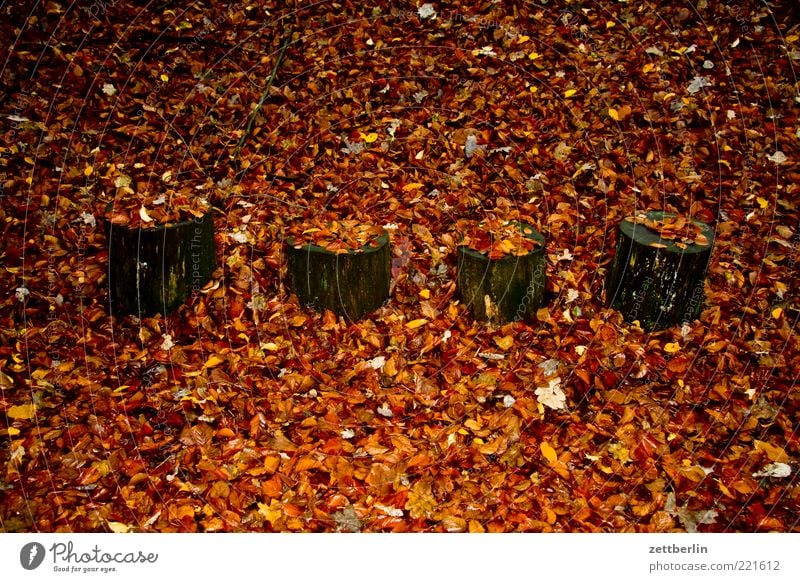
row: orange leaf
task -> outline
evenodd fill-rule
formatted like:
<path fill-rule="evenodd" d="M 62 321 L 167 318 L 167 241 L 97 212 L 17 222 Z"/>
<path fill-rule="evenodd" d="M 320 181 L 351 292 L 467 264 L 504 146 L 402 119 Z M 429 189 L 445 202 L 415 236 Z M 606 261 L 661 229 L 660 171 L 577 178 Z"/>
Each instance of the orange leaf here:
<path fill-rule="evenodd" d="M 540 449 L 545 459 L 552 465 L 553 465 L 557 462 L 558 458 L 557 454 L 555 450 L 548 442 L 545 441 L 540 444 Z"/>
<path fill-rule="evenodd" d="M 770 461 L 776 462 L 789 463 L 789 458 L 786 452 L 782 447 L 773 445 L 765 441 L 755 440 L 754 443 L 755 449 L 766 454 Z"/>

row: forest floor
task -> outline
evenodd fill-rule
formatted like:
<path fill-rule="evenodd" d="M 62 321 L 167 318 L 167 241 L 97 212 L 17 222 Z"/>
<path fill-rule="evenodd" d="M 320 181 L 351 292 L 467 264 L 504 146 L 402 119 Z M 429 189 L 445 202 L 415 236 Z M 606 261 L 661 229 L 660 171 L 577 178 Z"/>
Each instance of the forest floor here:
<path fill-rule="evenodd" d="M 644 3 L 512 2 L 395 3 L 319 2 L 304 5 L 149 2 L 98 1 L 88 7 L 50 2 L 3 4 L 0 112 L 0 283 L 0 529 L 7 531 L 604 531 L 800 531 L 800 353 L 798 349 L 800 230 L 800 29 L 792 0 L 764 4 L 749 0 Z M 105 212 L 138 210 L 134 196 L 184 186 L 214 206 L 218 270 L 174 315 L 140 318 L 110 312 Z M 701 316 L 685 325 L 648 333 L 604 305 L 604 285 L 622 217 L 651 208 L 681 213 L 711 223 L 716 235 Z M 382 308 L 356 322 L 303 308 L 285 286 L 285 233 L 313 221 L 346 219 L 389 228 L 393 253 L 391 298 Z M 535 318 L 498 327 L 475 321 L 456 293 L 455 223 L 488 218 L 526 221 L 547 236 L 547 298 Z"/>

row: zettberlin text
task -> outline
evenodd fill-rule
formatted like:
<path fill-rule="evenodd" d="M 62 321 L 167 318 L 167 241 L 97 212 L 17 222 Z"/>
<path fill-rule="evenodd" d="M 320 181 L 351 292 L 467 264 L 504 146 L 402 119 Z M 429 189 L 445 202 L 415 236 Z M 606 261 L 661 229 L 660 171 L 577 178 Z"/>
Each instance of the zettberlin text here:
<path fill-rule="evenodd" d="M 649 546 L 649 553 L 664 554 L 708 554 L 708 547 L 697 544 L 693 544 L 689 546 L 681 546 L 674 544 L 670 545 L 656 546 Z"/>

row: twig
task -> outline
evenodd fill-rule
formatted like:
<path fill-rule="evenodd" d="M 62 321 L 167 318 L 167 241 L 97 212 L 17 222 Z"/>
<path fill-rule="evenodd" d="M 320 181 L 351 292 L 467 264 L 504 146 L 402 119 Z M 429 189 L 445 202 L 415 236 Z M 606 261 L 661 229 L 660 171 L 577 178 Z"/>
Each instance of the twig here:
<path fill-rule="evenodd" d="M 246 140 L 250 135 L 255 118 L 268 97 L 269 93 L 286 50 L 291 41 L 292 34 L 290 30 L 280 49 L 271 74 L 264 91 L 259 101 L 251 114 L 244 132 L 240 138 L 232 158 L 234 163 L 237 163 L 240 152 Z"/>

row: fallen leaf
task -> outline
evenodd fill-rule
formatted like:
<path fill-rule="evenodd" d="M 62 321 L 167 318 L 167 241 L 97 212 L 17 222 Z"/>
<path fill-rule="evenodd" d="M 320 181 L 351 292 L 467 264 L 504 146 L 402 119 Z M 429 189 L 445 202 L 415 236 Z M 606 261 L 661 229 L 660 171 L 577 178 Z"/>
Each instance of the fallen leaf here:
<path fill-rule="evenodd" d="M 557 453 L 553 447 L 547 442 L 543 441 L 540 445 L 540 449 L 544 458 L 548 461 L 551 465 L 556 463 L 558 459 Z"/>
<path fill-rule="evenodd" d="M 204 365 L 205 368 L 213 368 L 218 366 L 227 360 L 222 356 L 213 354 L 207 360 Z"/>
<path fill-rule="evenodd" d="M 770 461 L 785 463 L 789 461 L 789 456 L 783 448 L 779 446 L 773 445 L 767 442 L 755 439 L 754 444 L 755 449 L 766 454 Z"/>
<path fill-rule="evenodd" d="M 30 403 L 28 404 L 12 406 L 5 412 L 8 418 L 15 420 L 29 420 L 35 417 L 36 409 L 34 404 Z"/>
<path fill-rule="evenodd" d="M 153 218 L 150 217 L 146 210 L 144 206 L 139 207 L 139 216 L 143 222 L 148 223 L 153 222 Z"/>
<path fill-rule="evenodd" d="M 779 478 L 785 478 L 790 476 L 792 472 L 791 468 L 788 464 L 781 462 L 774 462 L 765 466 L 759 471 L 753 473 L 752 476 L 758 478 L 762 477 Z"/>

